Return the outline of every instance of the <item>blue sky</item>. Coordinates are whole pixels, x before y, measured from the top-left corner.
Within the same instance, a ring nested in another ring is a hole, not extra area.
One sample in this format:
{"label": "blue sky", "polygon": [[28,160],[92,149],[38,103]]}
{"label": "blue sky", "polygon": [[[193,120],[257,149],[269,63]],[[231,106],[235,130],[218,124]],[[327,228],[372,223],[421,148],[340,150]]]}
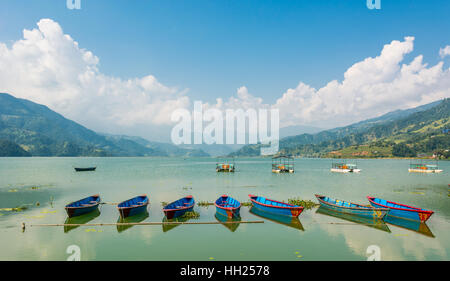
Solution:
{"label": "blue sky", "polygon": [[60,23],[65,33],[70,34],[82,47],[92,51],[100,60],[100,68],[103,73],[126,78],[152,73],[163,83],[190,89],[190,97],[212,102],[215,97],[232,95],[241,85],[246,85],[250,91],[272,103],[288,87],[295,87],[300,80],[314,87],[321,87],[330,80],[343,78],[344,71],[354,63],[367,57],[377,55],[384,44],[410,35],[415,36],[415,51],[424,55],[427,62],[434,63],[439,59],[438,52],[440,47],[450,44],[450,1],[432,1],[382,0],[382,10],[368,10],[364,0],[306,1],[273,1],[255,0],[219,1],[213,0],[177,1],[81,0],[82,10],[67,10],[64,0],[31,1],[27,0],[3,0],[0,5],[0,41],[6,42],[19,39],[24,28],[32,29],[40,18],[50,18]]}
{"label": "blue sky", "polygon": [[341,126],[380,115],[401,108],[409,108],[450,96],[450,1],[381,0],[381,10],[368,10],[365,0],[314,0],[276,1],[254,0],[154,0],[81,0],[82,10],[68,10],[65,0],[1,0],[0,5],[0,91],[41,103],[71,119],[97,131],[138,135],[153,139],[167,139],[172,125],[170,115],[176,108],[190,108],[195,100],[200,100],[215,108],[275,108],[280,110],[280,127],[303,125],[325,128]]}

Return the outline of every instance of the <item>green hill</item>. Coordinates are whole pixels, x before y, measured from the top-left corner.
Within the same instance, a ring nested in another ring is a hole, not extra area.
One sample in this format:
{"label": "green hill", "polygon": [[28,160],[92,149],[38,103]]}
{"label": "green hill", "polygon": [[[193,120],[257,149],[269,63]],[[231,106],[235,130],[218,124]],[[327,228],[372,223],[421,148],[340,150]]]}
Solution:
{"label": "green hill", "polygon": [[6,140],[0,139],[0,157],[24,157],[31,156],[31,154],[26,151],[20,147],[20,146],[13,142]]}
{"label": "green hill", "polygon": [[[450,98],[436,102],[409,110],[392,112],[377,118],[371,119],[344,127],[325,131],[312,135],[305,134],[286,138],[280,140],[280,154],[289,154],[299,156],[322,157],[393,157],[413,157],[419,153],[430,154],[434,152],[445,153],[450,147],[450,135],[442,131],[450,127]],[[260,145],[248,145],[231,155],[236,156],[258,156]]]}
{"label": "green hill", "polygon": [[33,156],[182,156],[194,154],[202,154],[201,152],[185,149],[180,149],[168,143],[167,146],[173,146],[174,153],[169,154],[166,149],[156,146],[150,146],[137,142],[130,137],[118,136],[105,136],[88,129],[75,122],[65,118],[61,115],[51,110],[47,107],[24,99],[18,99],[8,94],[0,93],[0,139],[7,140],[18,145]]}

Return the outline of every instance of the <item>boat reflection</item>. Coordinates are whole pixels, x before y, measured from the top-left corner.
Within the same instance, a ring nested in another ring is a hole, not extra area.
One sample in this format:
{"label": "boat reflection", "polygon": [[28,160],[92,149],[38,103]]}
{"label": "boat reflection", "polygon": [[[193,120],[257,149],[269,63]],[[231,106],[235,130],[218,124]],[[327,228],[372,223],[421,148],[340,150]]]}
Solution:
{"label": "boat reflection", "polygon": [[434,235],[426,224],[427,223],[422,223],[417,221],[407,220],[387,215],[385,218],[385,222],[392,225],[407,229],[424,235],[430,237],[434,238],[435,236]]}
{"label": "boat reflection", "polygon": [[241,219],[242,218],[238,217],[229,218],[221,214],[216,212],[215,217],[217,220],[217,221],[221,222],[223,226],[224,226],[232,232],[235,232],[239,226],[240,224]]}
{"label": "boat reflection", "polygon": [[334,217],[359,224],[361,224],[390,233],[391,232],[389,228],[385,222],[383,220],[365,217],[338,212],[322,206],[320,206],[316,211],[317,214],[320,214]]}
{"label": "boat reflection", "polygon": [[[138,223],[143,221],[149,217],[149,215],[148,211],[144,211],[144,212],[129,217],[123,218],[119,216],[117,223]],[[120,233],[134,226],[135,225],[117,225],[117,231]]]}
{"label": "boat reflection", "polygon": [[[89,213],[87,213],[83,215],[70,218],[68,216],[66,220],[65,219],[65,224],[85,224],[93,220],[99,216],[100,216],[100,211],[97,209]],[[73,226],[69,226],[65,225],[64,228],[64,233],[68,233],[70,231],[79,227],[79,225]]]}
{"label": "boat reflection", "polygon": [[[166,222],[186,222],[191,219],[190,218],[185,216],[181,216],[173,219],[167,219],[167,217],[164,217],[162,221],[163,223]],[[181,224],[162,224],[162,226],[163,232],[167,232],[180,225]]]}
{"label": "boat reflection", "polygon": [[299,217],[292,217],[288,216],[278,215],[271,213],[265,212],[255,207],[252,207],[249,212],[258,217],[269,220],[273,222],[285,225],[299,230],[304,231],[304,230],[303,226],[298,218]]}

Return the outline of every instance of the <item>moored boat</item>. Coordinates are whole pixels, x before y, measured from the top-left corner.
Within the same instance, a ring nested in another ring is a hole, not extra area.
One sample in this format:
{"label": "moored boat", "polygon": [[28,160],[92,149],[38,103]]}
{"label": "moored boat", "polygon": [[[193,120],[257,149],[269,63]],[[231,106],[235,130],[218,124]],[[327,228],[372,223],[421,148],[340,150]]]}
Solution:
{"label": "moored boat", "polygon": [[65,206],[65,209],[69,217],[73,217],[82,215],[97,210],[101,200],[99,195],[98,194],[96,195],[90,196],[74,202],[70,203]]}
{"label": "moored boat", "polygon": [[384,219],[385,215],[389,212],[389,208],[377,208],[370,206],[366,206],[335,199],[320,195],[315,195],[321,205],[328,208],[340,212],[360,216],[379,219]]}
{"label": "moored boat", "polygon": [[124,218],[136,215],[141,213],[147,210],[147,206],[149,205],[149,200],[147,196],[148,195],[142,195],[127,200],[122,202],[118,204],[117,208],[119,212],[121,217]]}
{"label": "moored boat", "polygon": [[417,163],[413,164],[410,164],[410,168],[408,170],[409,172],[420,173],[440,173],[444,170],[438,168],[438,165],[436,164],[430,164]]}
{"label": "moored boat", "polygon": [[240,216],[240,213],[241,203],[237,200],[227,195],[223,195],[220,197],[215,201],[216,211],[218,213],[229,218],[235,218]]}
{"label": "moored boat", "polygon": [[264,197],[253,195],[249,195],[251,201],[253,206],[263,211],[286,216],[298,217],[302,212],[304,207],[273,200]]}
{"label": "moored boat", "polygon": [[294,173],[294,159],[292,156],[286,155],[279,155],[281,156],[276,156],[272,158],[272,172],[275,173]]}
{"label": "moored boat", "polygon": [[358,168],[356,164],[340,163],[332,163],[332,167],[331,170],[332,172],[347,173],[358,173],[362,170]]}
{"label": "moored boat", "polygon": [[163,208],[163,212],[164,212],[167,219],[171,219],[176,218],[182,216],[187,212],[192,210],[195,204],[195,199],[191,196],[186,196],[167,205]]}
{"label": "moored boat", "polygon": [[388,215],[400,218],[405,219],[422,222],[426,222],[431,216],[434,212],[430,210],[427,210],[402,204],[374,197],[368,196],[368,200],[373,207],[382,208],[389,208],[390,210]]}
{"label": "moored boat", "polygon": [[76,167],[74,168],[76,172],[89,171],[95,171],[96,169],[96,167]]}

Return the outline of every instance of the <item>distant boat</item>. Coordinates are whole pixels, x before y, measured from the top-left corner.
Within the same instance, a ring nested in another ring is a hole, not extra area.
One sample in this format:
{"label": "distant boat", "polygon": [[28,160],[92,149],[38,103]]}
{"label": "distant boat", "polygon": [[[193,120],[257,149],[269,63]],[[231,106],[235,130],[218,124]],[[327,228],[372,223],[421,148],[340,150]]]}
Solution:
{"label": "distant boat", "polygon": [[96,167],[86,167],[84,168],[80,167],[76,167],[74,168],[76,172],[89,171],[95,171],[96,169]]}
{"label": "distant boat", "polygon": [[279,155],[281,156],[276,156],[272,158],[272,172],[275,173],[294,173],[294,159],[292,156],[288,155]]}
{"label": "distant boat", "polygon": [[182,198],[167,205],[163,208],[163,212],[164,212],[167,219],[171,219],[183,216],[185,213],[192,210],[195,204],[195,199],[191,196],[187,196],[183,198]]}
{"label": "distant boat", "polygon": [[241,203],[237,200],[227,195],[223,195],[217,199],[215,203],[216,208],[216,212],[224,216],[229,218],[233,218],[240,217],[240,213]]}
{"label": "distant boat", "polygon": [[331,170],[332,172],[347,173],[358,173],[361,171],[357,166],[356,164],[338,163],[332,163],[332,167]]}
{"label": "distant boat", "polygon": [[122,202],[118,204],[117,208],[119,212],[121,217],[124,218],[136,215],[141,213],[145,211],[147,211],[147,207],[149,204],[149,200],[147,196],[148,195],[142,195],[127,200]]}
{"label": "distant boat", "polygon": [[301,214],[304,208],[303,207],[286,203],[269,199],[259,196],[253,195],[249,195],[251,201],[253,206],[263,211],[273,213],[275,214],[288,216],[297,217]]}
{"label": "distant boat", "polygon": [[408,170],[409,172],[422,173],[440,173],[444,170],[438,168],[438,165],[436,164],[430,164],[417,163],[413,164],[410,164],[410,168]]}
{"label": "distant boat", "polygon": [[400,218],[405,219],[422,222],[426,222],[431,216],[435,212],[419,208],[410,206],[373,197],[368,196],[367,198],[372,206],[379,208],[389,208],[390,210],[388,215]]}
{"label": "distant boat", "polygon": [[73,217],[82,215],[97,210],[101,200],[99,195],[98,194],[96,195],[90,196],[80,200],[71,203],[65,206],[65,209],[69,217]]}
{"label": "distant boat", "polygon": [[366,206],[348,202],[330,198],[325,196],[319,195],[315,195],[320,204],[323,206],[339,212],[360,216],[378,219],[383,219],[388,212],[389,212],[389,208],[377,208],[369,206]]}

